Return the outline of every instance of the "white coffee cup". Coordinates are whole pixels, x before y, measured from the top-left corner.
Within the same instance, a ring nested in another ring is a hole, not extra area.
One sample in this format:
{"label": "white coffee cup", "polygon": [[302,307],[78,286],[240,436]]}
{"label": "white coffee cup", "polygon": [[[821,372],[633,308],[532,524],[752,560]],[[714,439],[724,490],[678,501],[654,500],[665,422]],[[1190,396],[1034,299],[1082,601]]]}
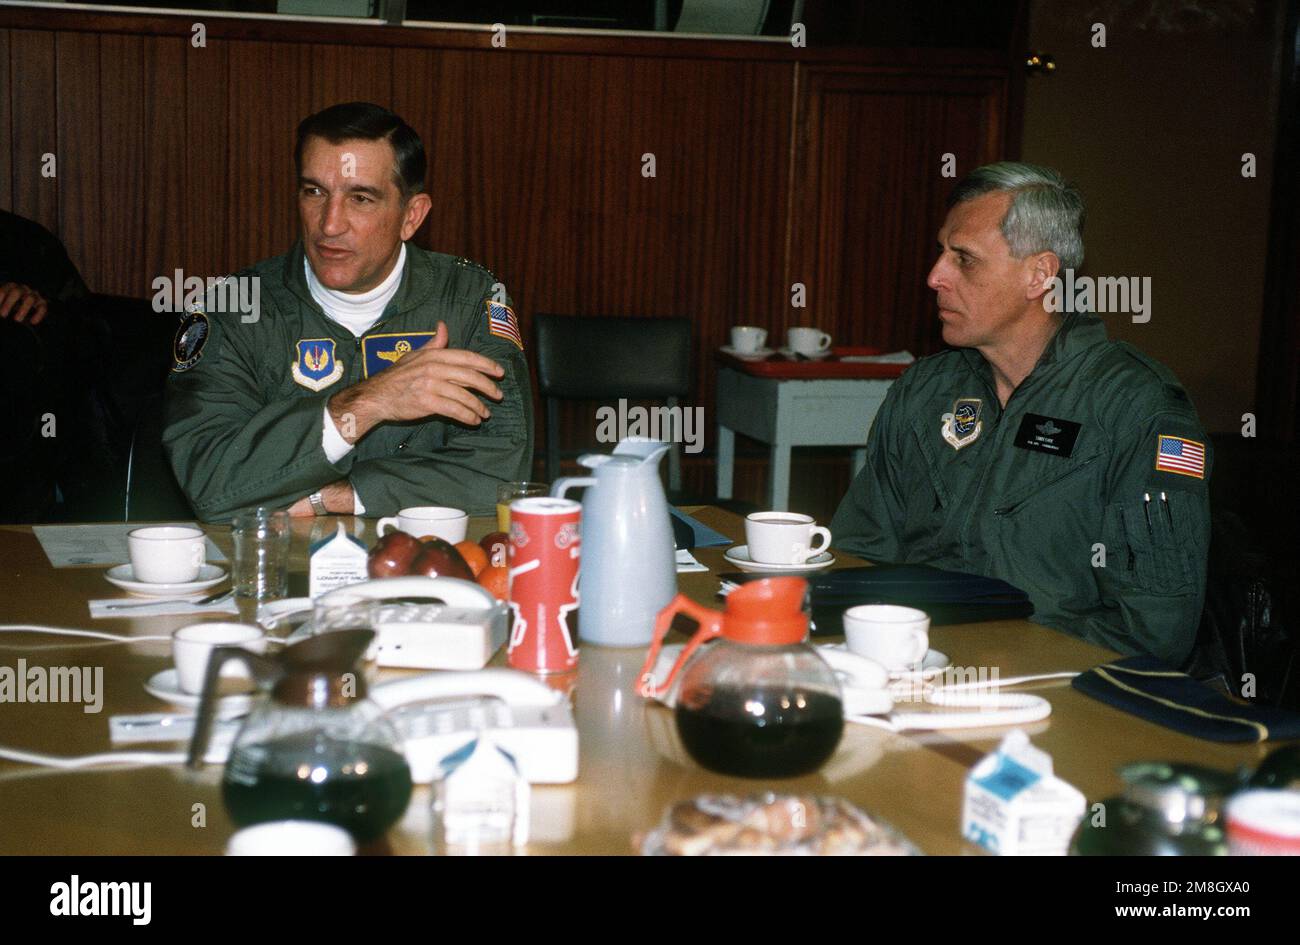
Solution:
{"label": "white coffee cup", "polygon": [[228,842],[225,853],[229,856],[353,856],[356,851],[356,843],[347,831],[337,825],[311,821],[282,820],[263,823],[244,828],[235,833]]}
{"label": "white coffee cup", "polygon": [[197,578],[206,559],[206,538],[202,529],[192,526],[152,526],[132,530],[128,534],[128,549],[134,580],[147,583],[175,584],[192,582]]}
{"label": "white coffee cup", "polygon": [[[831,532],[824,527],[816,526],[814,518],[799,513],[769,511],[749,514],[744,522],[749,555],[754,562],[769,564],[801,564],[825,551],[830,546]],[[813,546],[813,539],[819,535],[823,540],[820,545]]]}
{"label": "white coffee cup", "polygon": [[754,326],[735,326],[730,330],[731,346],[736,353],[755,353],[762,349],[766,341],[768,331]]}
{"label": "white coffee cup", "polygon": [[787,335],[787,345],[790,350],[805,355],[813,355],[827,350],[832,342],[832,336],[816,328],[806,327],[795,327],[789,329]]}
{"label": "white coffee cup", "polygon": [[[183,692],[193,695],[201,694],[211,652],[215,647],[237,645],[256,653],[263,653],[268,643],[264,632],[259,626],[229,622],[207,622],[191,624],[180,628],[172,634],[172,653],[177,673],[179,687]],[[248,669],[241,663],[232,661],[222,667],[221,678],[248,678]]]}
{"label": "white coffee cup", "polygon": [[378,536],[383,536],[390,528],[404,531],[416,538],[438,537],[452,544],[465,540],[468,528],[468,514],[462,510],[446,507],[425,506],[402,509],[396,517],[381,518],[377,526]]}
{"label": "white coffee cup", "polygon": [[898,605],[870,604],[851,607],[843,614],[843,624],[847,647],[850,652],[873,660],[894,671],[915,669],[919,667],[929,649],[928,630],[931,618],[923,611]]}

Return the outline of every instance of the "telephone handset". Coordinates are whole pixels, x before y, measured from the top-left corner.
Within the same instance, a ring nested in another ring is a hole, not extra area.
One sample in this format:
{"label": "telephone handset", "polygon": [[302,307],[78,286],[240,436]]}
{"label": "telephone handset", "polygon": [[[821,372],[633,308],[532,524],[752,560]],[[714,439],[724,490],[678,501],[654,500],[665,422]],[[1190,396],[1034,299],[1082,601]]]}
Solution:
{"label": "telephone handset", "polygon": [[[489,732],[495,742],[514,757],[522,775],[532,783],[571,783],[578,774],[578,734],[567,697],[524,673],[507,669],[489,669],[469,672],[435,672],[373,683],[367,694],[396,728],[415,783],[431,783],[442,760],[464,746],[479,732]],[[134,744],[187,740],[193,733],[193,717],[159,713],[113,716],[109,721],[113,744]],[[229,718],[215,722],[206,760],[210,763],[224,763],[243,718]]]}
{"label": "telephone handset", "polygon": [[415,783],[431,783],[441,760],[467,743],[474,732],[488,731],[497,745],[514,757],[524,778],[533,783],[570,783],[578,775],[578,734],[567,697],[526,674],[511,669],[488,669],[472,672],[433,673],[382,682],[371,687],[369,697],[384,710],[402,738],[405,754]]}
{"label": "telephone handset", "polygon": [[324,607],[374,603],[369,619],[377,637],[365,656],[380,666],[427,669],[470,670],[483,668],[506,640],[509,608],[482,587],[470,581],[448,577],[407,576],[372,580],[341,587],[320,596],[315,603],[318,612]]}

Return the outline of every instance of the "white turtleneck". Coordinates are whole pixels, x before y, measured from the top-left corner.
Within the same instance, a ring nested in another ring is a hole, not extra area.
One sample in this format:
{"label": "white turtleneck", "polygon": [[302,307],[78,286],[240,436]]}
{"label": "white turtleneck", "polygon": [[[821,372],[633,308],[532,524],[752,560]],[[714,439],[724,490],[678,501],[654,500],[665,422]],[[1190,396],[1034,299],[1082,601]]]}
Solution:
{"label": "white turtleneck", "polygon": [[[346,293],[331,289],[321,283],[312,269],[309,260],[304,256],[305,275],[310,294],[331,320],[345,327],[356,337],[360,337],[380,320],[388,304],[395,295],[400,284],[406,258],[406,250],[403,242],[393,271],[376,288],[360,293]],[[355,447],[345,440],[334,423],[326,405],[323,411],[322,445],[328,461],[335,463]],[[354,488],[354,514],[363,515],[366,509]]]}

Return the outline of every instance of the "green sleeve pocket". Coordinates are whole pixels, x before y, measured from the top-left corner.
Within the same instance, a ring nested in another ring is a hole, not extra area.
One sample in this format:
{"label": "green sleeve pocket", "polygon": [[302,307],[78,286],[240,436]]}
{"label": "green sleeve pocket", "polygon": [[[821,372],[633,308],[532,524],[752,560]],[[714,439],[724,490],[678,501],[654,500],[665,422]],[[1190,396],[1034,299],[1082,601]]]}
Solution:
{"label": "green sleeve pocket", "polygon": [[1183,509],[1185,522],[1180,528],[1178,495],[1172,495],[1167,506],[1155,498],[1148,504],[1140,496],[1132,500],[1107,506],[1105,540],[1111,577],[1128,586],[1162,594],[1179,594],[1194,589],[1197,580],[1192,565],[1192,545],[1197,541],[1189,509]]}

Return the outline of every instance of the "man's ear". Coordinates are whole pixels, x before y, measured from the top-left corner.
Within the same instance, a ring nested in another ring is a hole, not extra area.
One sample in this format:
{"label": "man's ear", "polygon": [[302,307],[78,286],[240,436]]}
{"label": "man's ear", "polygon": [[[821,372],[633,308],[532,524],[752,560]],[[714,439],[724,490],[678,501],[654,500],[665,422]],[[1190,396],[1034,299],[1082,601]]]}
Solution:
{"label": "man's ear", "polygon": [[404,242],[410,239],[420,227],[431,208],[431,198],[425,193],[418,193],[408,200],[405,208],[401,231],[401,238]]}
{"label": "man's ear", "polygon": [[1036,300],[1051,290],[1052,286],[1051,280],[1057,276],[1060,270],[1060,261],[1054,252],[1046,251],[1028,257],[1025,261],[1027,277],[1026,290],[1026,300]]}

